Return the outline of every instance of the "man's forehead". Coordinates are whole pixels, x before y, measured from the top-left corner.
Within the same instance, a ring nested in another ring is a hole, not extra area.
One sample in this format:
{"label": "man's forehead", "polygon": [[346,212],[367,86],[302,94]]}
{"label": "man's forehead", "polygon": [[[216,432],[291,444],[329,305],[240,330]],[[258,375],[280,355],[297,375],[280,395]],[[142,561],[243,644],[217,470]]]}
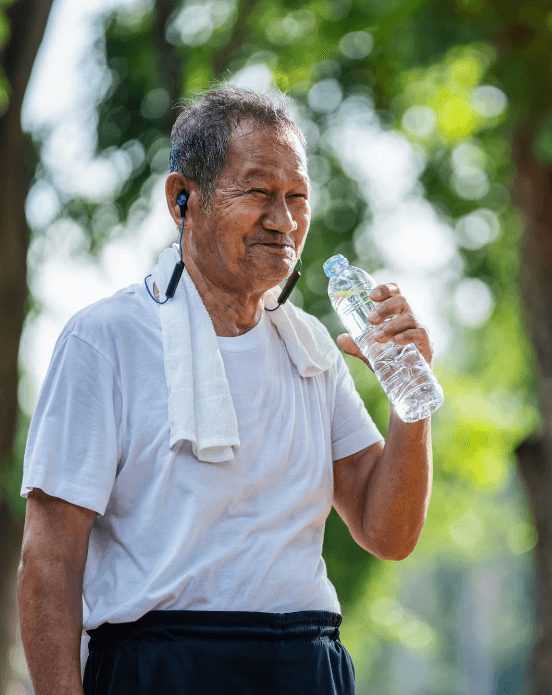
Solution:
{"label": "man's forehead", "polygon": [[307,160],[305,150],[299,136],[292,127],[284,125],[272,126],[258,123],[250,119],[239,123],[232,133],[229,143],[228,152],[228,163],[237,166],[249,175],[260,173],[255,170],[264,170],[272,165],[278,168],[284,165],[286,169],[294,170],[299,174],[307,175]]}

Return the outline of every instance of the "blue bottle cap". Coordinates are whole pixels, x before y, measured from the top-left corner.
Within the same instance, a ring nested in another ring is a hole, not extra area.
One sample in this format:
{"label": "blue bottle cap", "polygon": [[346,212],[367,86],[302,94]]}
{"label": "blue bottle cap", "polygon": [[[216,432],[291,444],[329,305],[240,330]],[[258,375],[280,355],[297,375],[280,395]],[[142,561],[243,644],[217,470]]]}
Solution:
{"label": "blue bottle cap", "polygon": [[325,274],[329,278],[333,277],[339,274],[349,266],[347,258],[340,254],[337,254],[327,259],[323,265],[323,269]]}

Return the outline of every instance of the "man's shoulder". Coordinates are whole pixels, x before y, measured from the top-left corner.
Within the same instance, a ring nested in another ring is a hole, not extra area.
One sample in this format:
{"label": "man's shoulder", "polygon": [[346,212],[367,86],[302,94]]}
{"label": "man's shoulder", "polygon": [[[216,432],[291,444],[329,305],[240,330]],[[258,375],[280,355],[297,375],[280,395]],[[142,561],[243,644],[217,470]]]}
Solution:
{"label": "man's shoulder", "polygon": [[60,337],[60,341],[69,335],[84,341],[101,352],[111,347],[115,341],[120,340],[130,333],[134,333],[147,320],[151,321],[152,316],[148,311],[141,285],[135,284],[120,290],[111,296],[100,300],[80,310],[69,319]]}

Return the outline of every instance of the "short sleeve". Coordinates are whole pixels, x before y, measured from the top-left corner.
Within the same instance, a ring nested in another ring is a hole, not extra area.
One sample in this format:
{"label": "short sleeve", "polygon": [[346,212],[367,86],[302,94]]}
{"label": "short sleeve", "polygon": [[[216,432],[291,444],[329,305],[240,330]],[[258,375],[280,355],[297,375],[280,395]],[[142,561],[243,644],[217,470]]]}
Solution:
{"label": "short sleeve", "polygon": [[39,488],[48,494],[103,514],[112,491],[119,457],[117,416],[119,392],[111,362],[94,347],[72,333],[66,333],[61,336],[56,345],[50,366],[45,379],[31,423],[25,454],[21,494],[24,498],[32,488]]}
{"label": "short sleeve", "polygon": [[348,368],[341,354],[339,354],[336,361],[336,390],[332,426],[332,456],[334,461],[351,455],[375,443],[384,439],[365,407],[356,389]]}

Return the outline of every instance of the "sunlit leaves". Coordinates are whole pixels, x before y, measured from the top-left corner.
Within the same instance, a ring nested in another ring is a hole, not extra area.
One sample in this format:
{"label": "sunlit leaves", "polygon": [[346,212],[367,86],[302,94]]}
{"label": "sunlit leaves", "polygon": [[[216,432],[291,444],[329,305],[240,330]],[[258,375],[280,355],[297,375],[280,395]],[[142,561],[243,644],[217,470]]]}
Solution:
{"label": "sunlit leaves", "polygon": [[[3,71],[0,66],[0,117],[4,114],[8,106],[10,89],[7,81],[4,76]],[[5,14],[0,4],[0,51],[9,38],[10,28]]]}
{"label": "sunlit leaves", "polygon": [[307,9],[301,9],[289,13],[280,18],[274,18],[267,26],[265,32],[268,41],[276,46],[283,46],[288,45],[316,31],[317,25],[315,14]]}
{"label": "sunlit leaves", "polygon": [[0,48],[2,48],[6,43],[9,37],[10,33],[10,28],[4,11],[0,5]]}
{"label": "sunlit leaves", "polygon": [[[496,87],[480,84],[493,59],[493,53],[490,48],[479,46],[467,46],[451,49],[443,60],[424,70],[417,69],[405,72],[403,76],[403,92],[398,98],[398,103],[403,103],[403,122],[407,130],[414,135],[424,139],[438,134],[446,144],[472,136],[482,129],[496,125],[496,118],[502,115],[506,107],[506,96]],[[416,112],[408,111],[413,108],[421,109]]]}
{"label": "sunlit leaves", "polygon": [[542,164],[552,164],[552,111],[542,121],[538,130],[534,145],[534,151],[537,161]]}
{"label": "sunlit leaves", "polygon": [[510,464],[509,457],[515,438],[508,437],[509,432],[500,426],[500,412],[492,413],[486,395],[474,381],[467,383],[461,388],[458,376],[449,390],[445,387],[445,393],[449,395],[446,406],[446,412],[441,419],[434,435],[439,467],[437,475],[441,472],[451,474],[460,479],[465,479],[482,488],[499,488],[506,482]]}
{"label": "sunlit leaves", "polygon": [[494,241],[498,235],[500,230],[500,223],[498,217],[494,211],[484,208],[478,208],[466,215],[459,218],[454,226],[457,233],[457,240],[460,245],[466,249],[475,250],[479,249]]}
{"label": "sunlit leaves", "polygon": [[0,117],[4,114],[8,107],[9,101],[9,97],[10,91],[9,84],[1,72],[0,73]]}
{"label": "sunlit leaves", "polygon": [[339,42],[339,49],[344,56],[352,60],[359,60],[367,57],[371,52],[374,44],[374,40],[371,34],[366,31],[355,31],[344,35]]}
{"label": "sunlit leaves", "polygon": [[204,45],[209,41],[216,30],[227,25],[235,13],[237,4],[235,0],[208,0],[201,2],[193,2],[183,3],[180,9],[167,27],[167,38],[171,43],[193,47]]}

